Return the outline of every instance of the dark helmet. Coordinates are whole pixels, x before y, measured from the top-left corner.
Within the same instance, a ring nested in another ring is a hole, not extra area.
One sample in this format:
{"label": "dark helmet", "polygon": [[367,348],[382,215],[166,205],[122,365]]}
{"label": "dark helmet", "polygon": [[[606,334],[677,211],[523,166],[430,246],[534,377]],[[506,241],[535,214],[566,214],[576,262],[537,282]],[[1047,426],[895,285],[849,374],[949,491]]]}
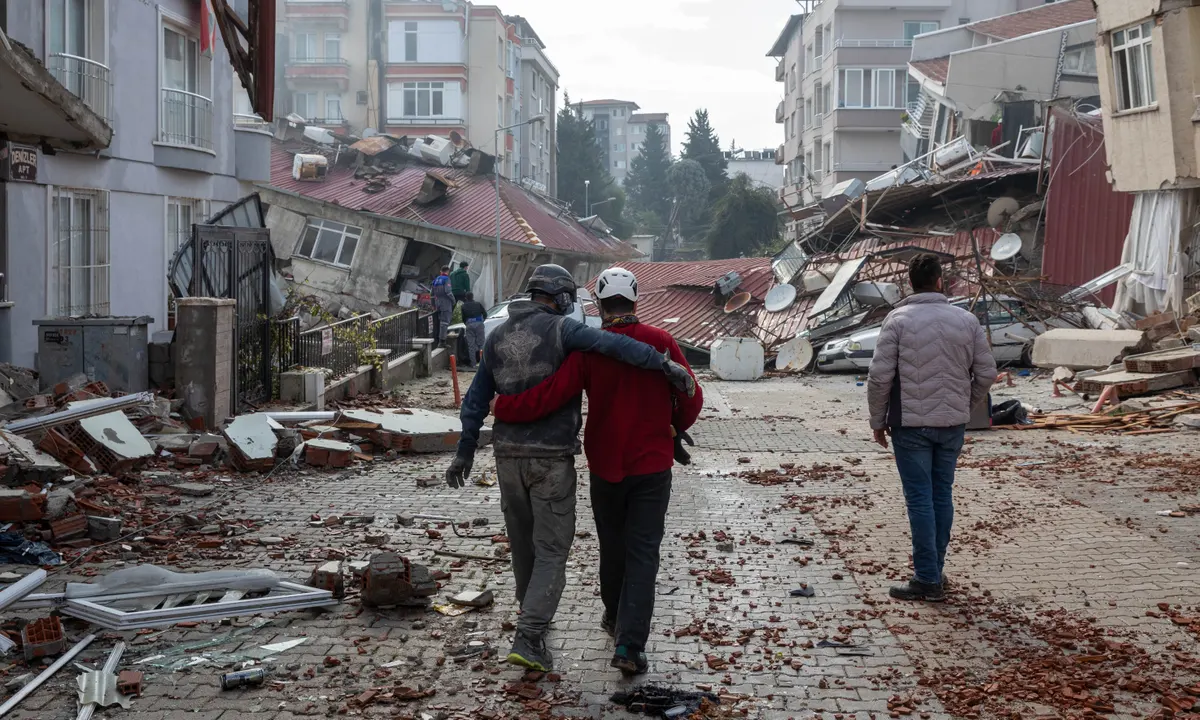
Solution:
{"label": "dark helmet", "polygon": [[526,291],[532,294],[537,293],[551,297],[555,302],[560,312],[565,314],[570,312],[571,308],[577,297],[577,286],[571,274],[564,268],[555,264],[546,264],[536,267],[526,285]]}

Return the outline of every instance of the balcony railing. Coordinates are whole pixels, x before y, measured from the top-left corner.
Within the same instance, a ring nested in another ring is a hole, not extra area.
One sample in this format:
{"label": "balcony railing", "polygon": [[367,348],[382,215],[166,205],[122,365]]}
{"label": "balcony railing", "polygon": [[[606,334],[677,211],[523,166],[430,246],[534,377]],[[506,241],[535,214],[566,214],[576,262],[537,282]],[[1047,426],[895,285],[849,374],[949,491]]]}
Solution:
{"label": "balcony railing", "polygon": [[289,60],[290,64],[305,65],[348,65],[348,61],[340,57],[295,57]]}
{"label": "balcony railing", "polygon": [[111,127],[112,123],[112,86],[108,67],[91,59],[64,53],[51,53],[48,58],[48,68],[57,81],[82,100]]}
{"label": "balcony railing", "polygon": [[775,119],[776,123],[781,123],[785,122],[785,101],[781,101],[777,106],[775,114]]}
{"label": "balcony railing", "polygon": [[348,121],[343,117],[311,117],[305,119],[306,124],[322,126],[338,126],[345,125]]}
{"label": "balcony railing", "polygon": [[270,124],[266,122],[257,114],[252,114],[234,113],[233,118],[235,128],[248,129],[256,129],[261,130],[270,128]]}
{"label": "balcony railing", "polygon": [[462,118],[430,117],[388,117],[385,122],[390,125],[405,125],[429,127],[438,127],[442,126],[453,127],[461,127],[465,124]]}
{"label": "balcony railing", "polygon": [[838,38],[834,44],[835,48],[847,47],[848,48],[906,48],[912,46],[912,39],[854,39]]}
{"label": "balcony railing", "polygon": [[208,150],[212,149],[213,104],[211,99],[191,92],[163,88],[160,118],[160,141],[166,143],[200,148]]}

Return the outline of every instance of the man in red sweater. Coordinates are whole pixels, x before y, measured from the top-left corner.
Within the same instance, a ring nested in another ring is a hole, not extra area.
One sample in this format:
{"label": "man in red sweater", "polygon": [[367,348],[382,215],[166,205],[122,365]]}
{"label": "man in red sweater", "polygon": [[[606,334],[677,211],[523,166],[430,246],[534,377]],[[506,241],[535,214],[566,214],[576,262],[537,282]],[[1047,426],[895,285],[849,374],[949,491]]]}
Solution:
{"label": "man in red sweater", "polygon": [[[649,665],[645,654],[655,599],[655,585],[671,487],[675,432],[683,433],[696,421],[704,401],[698,383],[693,398],[674,391],[660,374],[634,368],[593,353],[572,353],[554,374],[530,390],[516,395],[501,395],[495,400],[494,414],[500,422],[524,423],[546,416],[586,389],[589,401],[584,446],[591,476],[590,491],[600,548],[600,580],[604,614],[601,625],[615,639],[616,647],[611,665],[629,675],[646,673]],[[596,294],[606,329],[651,345],[685,367],[689,367],[674,338],[664,330],[641,324],[636,317],[637,287],[635,275],[622,268],[612,268],[599,275]]]}

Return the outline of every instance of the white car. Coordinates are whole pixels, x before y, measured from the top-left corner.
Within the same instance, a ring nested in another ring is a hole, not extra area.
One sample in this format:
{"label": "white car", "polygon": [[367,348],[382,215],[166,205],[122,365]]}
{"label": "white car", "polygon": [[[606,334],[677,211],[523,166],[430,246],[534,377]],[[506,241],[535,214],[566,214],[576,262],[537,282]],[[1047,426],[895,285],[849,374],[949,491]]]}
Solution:
{"label": "white car", "polygon": [[[484,321],[484,329],[485,339],[495,329],[504,323],[508,317],[508,308],[511,303],[530,299],[527,294],[521,294],[499,303],[490,308]],[[586,289],[580,288],[578,292],[578,300],[574,305],[569,317],[587,325],[599,328],[601,324],[601,318],[597,315],[588,315],[587,310],[594,302],[590,294]],[[449,331],[459,331],[460,338],[465,330],[465,324],[459,323],[449,326]]]}
{"label": "white car", "polygon": [[[999,366],[1013,365],[1026,366],[1031,364],[1029,355],[1034,337],[1052,327],[1071,327],[1067,322],[1053,321],[1048,325],[1029,316],[1020,300],[1001,296],[998,300],[976,303],[973,312],[985,327],[990,326],[993,354]],[[868,371],[882,326],[874,326],[826,344],[818,355],[818,369],[827,372],[851,370]],[[951,303],[964,309],[971,307],[972,299],[956,299]],[[822,365],[822,355],[826,361]]]}

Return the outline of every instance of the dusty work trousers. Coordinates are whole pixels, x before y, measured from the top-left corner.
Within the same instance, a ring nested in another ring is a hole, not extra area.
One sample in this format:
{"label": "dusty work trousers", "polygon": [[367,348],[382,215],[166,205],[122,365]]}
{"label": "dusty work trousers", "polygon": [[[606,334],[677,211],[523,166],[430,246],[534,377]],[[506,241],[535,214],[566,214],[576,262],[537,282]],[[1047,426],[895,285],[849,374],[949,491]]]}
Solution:
{"label": "dusty work trousers", "polygon": [[465,323],[466,331],[466,340],[469,358],[469,367],[475,367],[479,362],[479,352],[483,347],[485,339],[485,327],[483,321],[468,321]]}
{"label": "dusty work trousers", "polygon": [[593,509],[600,549],[599,571],[602,601],[607,615],[615,621],[616,644],[637,651],[644,650],[649,636],[655,603],[656,579],[660,561],[660,547],[664,536],[666,515],[671,495],[672,473],[668,470],[660,473],[627,477],[619,483],[611,483],[592,474],[590,484]]}
{"label": "dusty work trousers", "polygon": [[436,304],[438,324],[438,343],[440,344],[445,342],[453,311],[453,305],[448,301],[440,301]]}
{"label": "dusty work trousers", "polygon": [[497,471],[503,511],[512,553],[512,563],[516,586],[516,596],[521,608],[517,631],[536,636],[545,634],[556,612],[566,581],[566,561],[574,538],[577,482],[574,457],[555,458],[497,458]]}

